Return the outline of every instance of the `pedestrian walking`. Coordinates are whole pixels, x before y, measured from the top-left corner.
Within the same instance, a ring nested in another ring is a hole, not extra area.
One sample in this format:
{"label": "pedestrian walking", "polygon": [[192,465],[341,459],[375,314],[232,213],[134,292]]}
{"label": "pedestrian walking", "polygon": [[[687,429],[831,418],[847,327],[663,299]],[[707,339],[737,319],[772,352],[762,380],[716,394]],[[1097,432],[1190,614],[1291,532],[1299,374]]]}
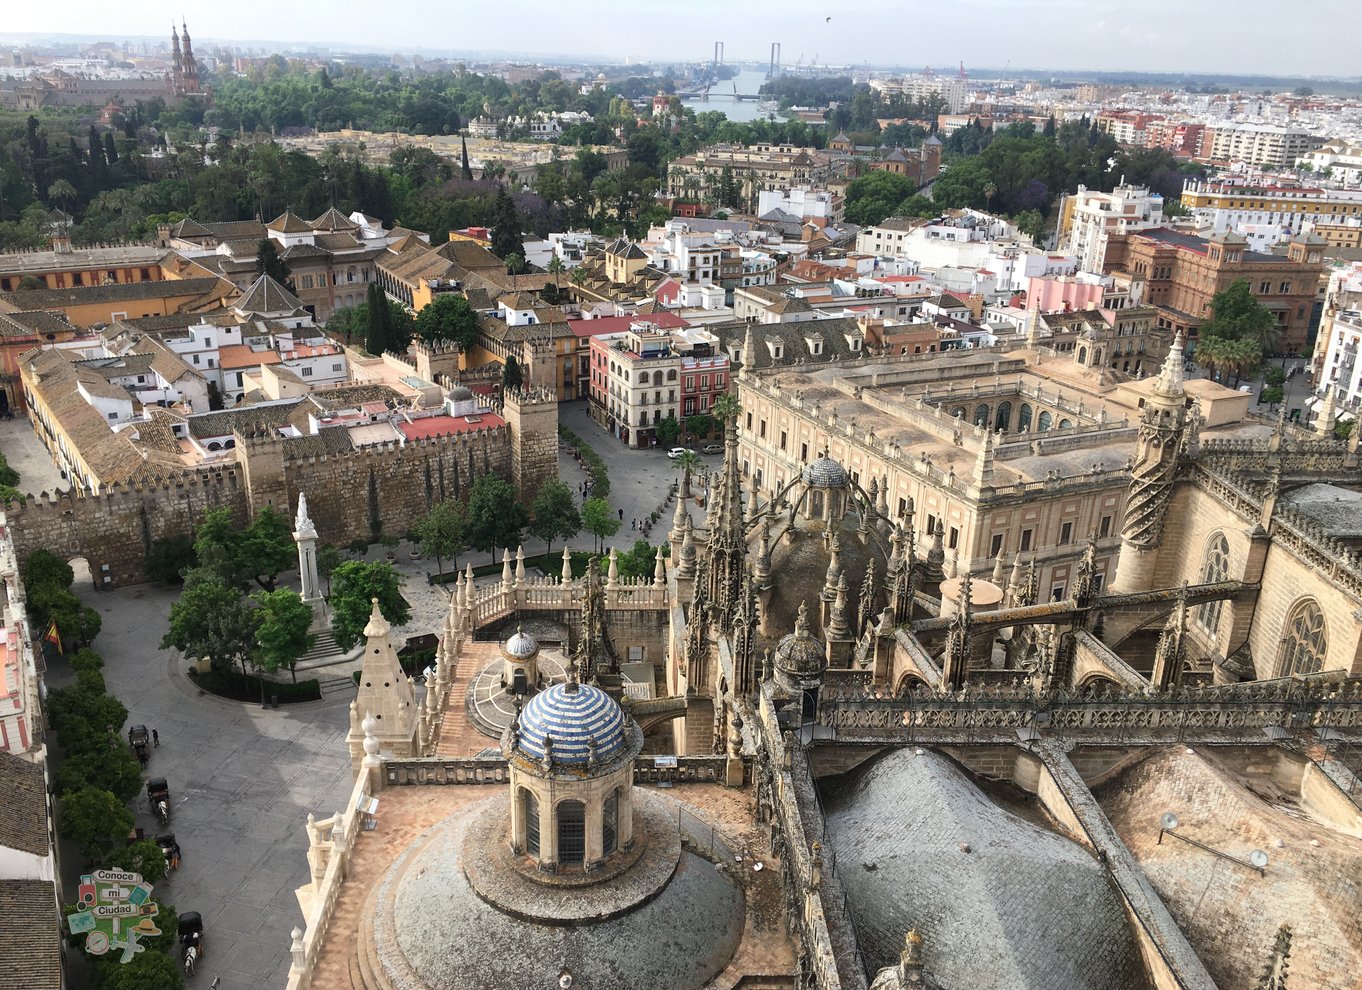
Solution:
{"label": "pedestrian walking", "polygon": [[159,734],[157,729],[153,728],[152,731],[152,735],[154,748],[159,748]]}
{"label": "pedestrian walking", "polygon": [[618,511],[619,519],[622,523],[623,517],[623,510],[621,507]]}

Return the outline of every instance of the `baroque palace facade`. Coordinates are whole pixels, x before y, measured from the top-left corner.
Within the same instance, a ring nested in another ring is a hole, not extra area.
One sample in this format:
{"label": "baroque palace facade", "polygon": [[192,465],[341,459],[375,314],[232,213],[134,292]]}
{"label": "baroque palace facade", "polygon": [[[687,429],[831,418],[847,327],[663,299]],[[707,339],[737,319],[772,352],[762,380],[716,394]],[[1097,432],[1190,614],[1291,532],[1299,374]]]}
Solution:
{"label": "baroque palace facade", "polygon": [[851,361],[832,374],[796,367],[739,373],[741,413],[726,425],[725,457],[700,515],[686,478],[652,578],[622,580],[613,553],[580,576],[527,574],[522,553],[505,553],[500,580],[457,582],[425,692],[400,674],[386,624],[375,611],[348,740],[357,778],[348,810],[306,823],[313,880],[298,892],[305,920],[293,933],[290,987],[653,987],[1232,988],[1286,984],[1322,988],[1353,987],[1362,952],[1355,867],[1362,845],[1357,753],[1362,600],[1358,445],[1252,417],[1227,391],[1184,380],[1181,338],[1154,380],[1116,385],[1038,349]]}

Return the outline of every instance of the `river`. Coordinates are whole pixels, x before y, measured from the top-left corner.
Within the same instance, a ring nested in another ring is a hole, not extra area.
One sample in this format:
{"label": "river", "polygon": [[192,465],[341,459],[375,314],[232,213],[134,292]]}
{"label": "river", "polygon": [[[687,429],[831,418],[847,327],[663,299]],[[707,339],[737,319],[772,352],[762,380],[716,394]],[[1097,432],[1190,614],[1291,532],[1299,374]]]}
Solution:
{"label": "river", "polygon": [[[744,68],[739,74],[731,79],[720,80],[713,85],[708,99],[683,99],[683,105],[696,112],[721,111],[732,121],[749,122],[768,116],[759,109],[758,101],[746,100],[741,101],[733,99],[734,83],[739,94],[756,94],[765,80],[766,73],[764,68]],[[777,120],[785,119],[778,115]]]}

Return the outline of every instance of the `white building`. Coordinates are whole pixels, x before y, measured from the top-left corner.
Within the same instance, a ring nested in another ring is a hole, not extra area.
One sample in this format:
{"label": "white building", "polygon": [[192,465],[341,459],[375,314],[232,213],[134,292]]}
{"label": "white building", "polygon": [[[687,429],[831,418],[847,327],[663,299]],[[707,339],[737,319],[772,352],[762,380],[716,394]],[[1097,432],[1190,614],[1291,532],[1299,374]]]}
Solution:
{"label": "white building", "polygon": [[1362,341],[1362,262],[1353,262],[1350,266],[1335,270],[1331,275],[1325,298],[1324,309],[1312,362],[1317,384],[1317,395],[1327,385],[1332,387],[1335,407],[1356,413],[1362,400],[1362,369],[1357,362],[1357,354]]}
{"label": "white building", "polygon": [[1298,164],[1309,166],[1316,176],[1326,177],[1329,182],[1352,186],[1362,185],[1362,142],[1334,138],[1321,147],[1301,157]]}
{"label": "white building", "polygon": [[1217,161],[1240,162],[1259,167],[1288,168],[1322,144],[1322,139],[1303,129],[1270,124],[1248,123],[1224,123],[1212,125],[1207,157]]}
{"label": "white building", "polygon": [[970,102],[967,80],[954,76],[938,76],[934,74],[924,73],[883,80],[871,80],[868,85],[884,94],[899,93],[911,100],[924,100],[932,96],[939,96],[946,102],[946,113],[961,113]]}
{"label": "white building", "polygon": [[1060,209],[1062,237],[1059,249],[1074,257],[1081,271],[1102,272],[1108,241],[1112,235],[1122,235],[1160,226],[1163,222],[1163,198],[1146,187],[1127,185],[1123,183],[1108,193],[1099,192],[1080,185],[1076,193],[1063,196]]}
{"label": "white building", "polygon": [[804,220],[819,218],[825,219],[830,223],[840,223],[844,213],[843,197],[829,190],[805,186],[761,191],[758,195],[757,217],[765,217],[776,209]]}

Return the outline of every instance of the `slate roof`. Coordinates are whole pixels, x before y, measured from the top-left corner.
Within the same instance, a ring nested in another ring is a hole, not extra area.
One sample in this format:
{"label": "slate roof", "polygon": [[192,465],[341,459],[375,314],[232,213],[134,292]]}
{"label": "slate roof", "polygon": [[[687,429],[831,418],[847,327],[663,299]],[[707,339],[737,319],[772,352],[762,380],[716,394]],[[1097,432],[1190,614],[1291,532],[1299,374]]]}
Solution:
{"label": "slate roof", "polygon": [[262,274],[245,294],[233,304],[233,309],[242,314],[292,313],[303,309],[303,304],[297,296],[270,276]]}
{"label": "slate roof", "polygon": [[[756,355],[744,354],[742,364],[758,369],[791,366],[797,363],[820,364],[856,356],[847,342],[847,336],[858,337],[863,336],[854,317],[838,317],[831,319],[799,322],[752,325]],[[720,338],[720,349],[727,353],[733,348],[743,348],[748,325],[745,321],[734,321],[706,327]],[[806,338],[822,339],[821,355],[809,354]],[[778,361],[771,356],[771,350],[765,343],[775,341],[782,342],[782,358]]]}
{"label": "slate roof", "polygon": [[5,752],[0,752],[0,793],[4,793],[4,800],[0,802],[0,846],[39,856],[46,856],[51,852],[48,828],[46,787],[42,765],[27,761]]}
{"label": "slate roof", "polygon": [[59,990],[62,984],[60,939],[61,929],[57,915],[55,886],[51,881],[31,880],[0,880],[0,957],[3,961],[7,985],[26,990]]}

